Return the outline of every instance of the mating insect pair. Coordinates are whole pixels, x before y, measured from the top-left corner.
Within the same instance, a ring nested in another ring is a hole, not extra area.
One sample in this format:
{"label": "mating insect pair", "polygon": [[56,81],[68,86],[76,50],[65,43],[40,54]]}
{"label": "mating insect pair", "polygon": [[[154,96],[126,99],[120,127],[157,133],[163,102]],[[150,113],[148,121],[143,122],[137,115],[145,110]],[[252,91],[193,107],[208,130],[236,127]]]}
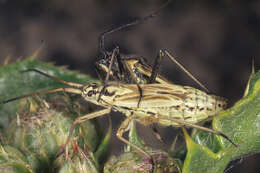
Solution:
{"label": "mating insect pair", "polygon": [[[117,137],[122,141],[131,146],[149,158],[149,154],[143,150],[122,137],[123,134],[126,130],[130,122],[134,120],[146,125],[153,123],[158,123],[161,125],[183,126],[183,125],[208,131],[215,134],[220,135],[229,140],[233,144],[235,145],[229,138],[220,132],[196,125],[198,122],[206,120],[225,108],[226,104],[226,100],[220,97],[212,95],[209,95],[204,92],[194,88],[186,86],[175,85],[168,83],[138,84],[126,84],[115,82],[108,82],[104,85],[100,85],[93,83],[86,85],[64,81],[44,73],[36,69],[28,69],[28,71],[34,71],[71,87],[59,88],[50,90],[46,90],[7,100],[1,103],[6,103],[18,99],[40,94],[59,92],[66,92],[70,93],[81,94],[84,99],[97,105],[104,107],[104,109],[78,118],[74,121],[65,145],[64,147],[70,142],[75,126],[83,121],[108,114],[113,110],[118,111],[126,115],[127,117],[120,126],[117,132]],[[116,54],[114,50],[110,64],[112,64]],[[159,81],[160,76],[155,78],[155,81]],[[109,77],[110,71],[107,71],[107,78]],[[149,74],[143,73],[143,75],[149,76]],[[140,101],[140,92],[142,93]],[[111,69],[112,65],[108,68]]]}
{"label": "mating insect pair", "polygon": [[[105,108],[104,109],[85,115],[76,119],[72,125],[69,135],[64,146],[64,150],[71,140],[74,129],[76,125],[90,119],[109,114],[112,110],[120,112],[128,117],[121,123],[116,135],[120,140],[134,148],[147,157],[151,157],[146,151],[131,143],[126,139],[122,137],[130,122],[137,121],[144,125],[155,123],[166,126],[186,126],[195,128],[219,135],[230,141],[233,145],[237,145],[225,135],[219,132],[195,124],[209,119],[215,115],[226,107],[226,100],[221,97],[210,95],[200,90],[191,87],[172,84],[158,74],[159,67],[157,62],[152,68],[137,58],[122,58],[118,48],[114,49],[112,53],[105,52],[103,45],[105,34],[110,32],[105,32],[101,37],[100,43],[102,52],[105,54],[104,63],[99,63],[100,70],[105,72],[105,82],[102,84],[93,83],[85,85],[62,80],[49,75],[36,69],[29,69],[26,71],[34,71],[68,86],[68,87],[49,90],[45,90],[0,102],[1,103],[7,103],[14,100],[40,94],[59,92],[65,92],[79,94],[87,101]],[[160,51],[156,60],[160,62],[162,58],[165,54],[176,62],[167,50]],[[193,77],[186,69],[179,65],[189,76]],[[111,77],[117,80],[112,82],[108,80]],[[203,85],[198,82],[202,88],[206,88]]]}

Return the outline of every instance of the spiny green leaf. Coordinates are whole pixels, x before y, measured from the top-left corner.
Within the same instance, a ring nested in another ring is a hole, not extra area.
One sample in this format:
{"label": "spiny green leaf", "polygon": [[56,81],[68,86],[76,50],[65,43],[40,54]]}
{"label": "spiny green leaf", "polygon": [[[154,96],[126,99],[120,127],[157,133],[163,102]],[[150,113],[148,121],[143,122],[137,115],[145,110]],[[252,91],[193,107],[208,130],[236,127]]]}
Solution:
{"label": "spiny green leaf", "polygon": [[[214,135],[204,132],[200,132],[193,135],[193,139],[198,143],[206,145],[207,147],[192,142],[186,135],[186,139],[188,151],[184,164],[183,172],[186,173],[222,173],[228,164],[231,160],[237,158],[242,157],[246,155],[260,152],[260,140],[259,142],[260,134],[260,71],[252,76],[249,83],[249,90],[247,95],[236,103],[233,107],[224,111],[217,115],[213,121],[213,129],[214,129],[223,133],[233,140],[236,144],[240,145],[237,148],[225,139],[219,136],[213,137]],[[208,147],[210,146],[211,150]]]}
{"label": "spiny green leaf", "polygon": [[[21,72],[28,69],[35,68],[56,77],[67,81],[80,83],[85,84],[96,81],[87,75],[84,75],[77,72],[68,70],[63,67],[58,67],[54,66],[50,63],[45,63],[40,61],[33,58],[27,58],[27,59],[3,66],[0,67],[0,101],[4,101],[4,100],[23,95],[37,91],[46,89],[50,89],[55,88],[64,87],[64,85],[39,74],[34,72]],[[0,127],[6,127],[8,124],[8,117],[16,115],[16,114],[20,100],[18,101],[14,101],[4,105],[0,105],[1,112],[0,113]]]}

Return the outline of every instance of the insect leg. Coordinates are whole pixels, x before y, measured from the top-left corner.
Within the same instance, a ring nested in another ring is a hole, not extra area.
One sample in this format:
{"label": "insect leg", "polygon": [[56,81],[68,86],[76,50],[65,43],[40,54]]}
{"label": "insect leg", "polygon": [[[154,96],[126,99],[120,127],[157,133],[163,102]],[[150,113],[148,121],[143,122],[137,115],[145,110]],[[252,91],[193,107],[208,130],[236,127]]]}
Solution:
{"label": "insect leg", "polygon": [[[145,60],[140,60],[141,58],[140,59],[136,58],[131,58],[123,59],[119,56],[117,56],[117,59],[119,71],[121,73],[121,77],[122,79],[126,79],[128,78],[127,75],[131,75],[135,84],[137,85],[139,93],[139,98],[137,106],[138,108],[140,105],[140,103],[142,99],[143,95],[142,89],[139,84],[138,81],[132,73],[134,73],[130,67],[127,71],[126,69],[128,64],[126,62],[124,65],[123,61],[126,60],[126,61],[131,59],[135,59],[139,61],[143,61]],[[129,73],[131,74],[128,74]]]}
{"label": "insect leg", "polygon": [[159,69],[162,62],[162,57],[163,59],[164,53],[161,51],[163,50],[160,50],[156,58],[153,66],[151,75],[149,80],[148,83],[154,83],[156,79],[158,72],[159,74]]}
{"label": "insect leg", "polygon": [[[105,90],[107,81],[109,80],[109,76],[113,65],[114,63],[115,58],[119,64],[118,63],[119,67],[119,70],[121,74],[121,75],[125,75],[121,72],[123,72],[123,65],[121,60],[119,56],[120,55],[119,52],[119,47],[116,47],[113,51],[111,58],[111,60],[109,66],[108,71],[106,75],[105,82],[104,80],[104,85],[99,95],[98,100],[99,101],[102,95]],[[140,84],[136,83],[138,88],[138,90],[140,94],[139,99],[137,105],[137,107],[139,107],[142,97],[142,88],[138,85]]]}
{"label": "insect leg", "polygon": [[103,80],[102,76],[101,72],[102,74],[102,69],[101,71],[100,67],[97,66],[99,65],[95,65],[95,67],[94,67],[97,74],[99,80],[102,81]]}
{"label": "insect leg", "polygon": [[118,76],[120,81],[124,80],[125,78],[126,80],[128,73],[127,75],[127,70],[125,68],[124,64],[123,64],[121,56],[119,52],[119,48],[118,50],[118,53],[115,60],[117,61],[117,68],[119,73]]}
{"label": "insect leg", "polygon": [[142,89],[138,83],[135,85],[137,85],[139,93],[139,100],[138,98],[137,108],[139,108],[140,104],[141,101],[143,96],[143,92]]}
{"label": "insect leg", "polygon": [[165,143],[158,130],[155,125],[156,124],[151,124],[151,128],[155,136],[161,143],[165,144]]}
{"label": "insect leg", "polygon": [[128,141],[127,139],[123,138],[123,135],[129,125],[131,121],[135,121],[133,115],[129,116],[121,123],[121,124],[118,130],[117,131],[116,135],[118,138],[118,139],[135,149],[139,152],[144,156],[148,158],[151,162],[152,166],[152,171],[150,172],[153,172],[154,168],[154,162],[152,157],[145,151],[141,148],[134,144]]}
{"label": "insect leg", "polygon": [[111,59],[109,66],[108,72],[107,72],[105,80],[103,83],[103,86],[98,97],[97,101],[99,102],[103,93],[104,93],[105,89],[107,86],[107,82],[109,79],[111,69],[114,62],[115,57],[115,55],[116,57],[119,52],[119,48],[117,46],[113,51]]}
{"label": "insect leg", "polygon": [[214,134],[218,135],[226,139],[227,140],[236,147],[238,147],[238,145],[233,142],[229,137],[222,133],[218,131],[216,131],[212,129],[201,126],[195,124],[189,123],[183,120],[178,119],[166,116],[160,115],[161,114],[156,114],[155,117],[156,118],[159,120],[162,119],[172,121],[181,125],[182,125],[198,129],[204,131]]}
{"label": "insect leg", "polygon": [[131,121],[134,121],[134,117],[133,115],[128,117],[121,123],[121,124],[117,131],[116,135],[119,139],[120,140],[130,146],[137,150],[139,152],[146,157],[152,158],[151,157],[147,152],[146,152],[142,149],[134,144],[128,141],[127,139],[123,138],[123,135]]}
{"label": "insect leg", "polygon": [[66,147],[69,143],[71,141],[74,130],[77,124],[83,123],[84,121],[92,119],[97,117],[102,116],[106,114],[109,114],[111,112],[111,108],[107,108],[105,109],[91,113],[85,115],[77,118],[76,119],[73,123],[70,129],[69,135],[66,140],[66,141],[61,150],[62,151],[58,153],[56,157],[57,158],[62,154],[63,154],[66,148]]}
{"label": "insect leg", "polygon": [[173,57],[167,50],[162,50],[162,52],[164,52],[177,66],[183,71],[193,80],[202,88],[207,92],[209,93],[209,90],[200,82],[191,74],[188,70]]}
{"label": "insect leg", "polygon": [[104,83],[106,84],[109,79],[110,74],[112,67],[113,66],[115,57],[117,57],[119,53],[119,47],[116,47],[113,51],[111,59],[109,66],[108,71],[106,75],[106,77]]}

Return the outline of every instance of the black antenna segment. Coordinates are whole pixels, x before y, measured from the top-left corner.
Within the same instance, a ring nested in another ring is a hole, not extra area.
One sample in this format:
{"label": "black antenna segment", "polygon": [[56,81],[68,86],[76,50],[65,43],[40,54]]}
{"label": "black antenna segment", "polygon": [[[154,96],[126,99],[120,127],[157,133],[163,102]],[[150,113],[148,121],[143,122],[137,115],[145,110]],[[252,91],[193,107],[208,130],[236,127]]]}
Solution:
{"label": "black antenna segment", "polygon": [[120,26],[115,27],[108,30],[102,33],[101,34],[99,37],[99,51],[105,55],[103,56],[106,56],[105,41],[105,36],[117,31],[121,30],[128,27],[140,24],[158,15],[159,12],[169,4],[171,0],[169,0],[165,3],[159,8],[150,14],[144,17],[135,19],[135,20],[129,23],[120,25]]}

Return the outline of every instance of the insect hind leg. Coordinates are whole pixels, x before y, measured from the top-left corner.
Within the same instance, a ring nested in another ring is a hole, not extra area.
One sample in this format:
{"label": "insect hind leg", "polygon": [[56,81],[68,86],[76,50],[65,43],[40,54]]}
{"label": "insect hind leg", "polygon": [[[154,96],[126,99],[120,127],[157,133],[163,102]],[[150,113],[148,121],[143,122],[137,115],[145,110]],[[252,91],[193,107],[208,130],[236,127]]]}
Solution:
{"label": "insect hind leg", "polygon": [[168,51],[165,49],[161,51],[163,52],[163,53],[167,55],[167,57],[171,59],[182,71],[194,81],[203,89],[208,93],[209,93],[209,90],[199,81],[187,70],[184,66],[177,61],[175,57],[170,54],[169,51]]}
{"label": "insect hind leg", "polygon": [[159,72],[160,66],[162,62],[162,59],[165,55],[166,53],[167,57],[168,57],[185,73],[202,88],[207,92],[209,93],[209,90],[199,81],[181,64],[175,59],[177,58],[174,58],[165,48],[164,50],[160,50],[156,58],[153,66],[151,75],[149,81],[149,83],[154,83],[156,80],[156,78]]}
{"label": "insect hind leg", "polygon": [[186,126],[189,127],[198,129],[204,131],[214,134],[218,135],[224,138],[230,142],[230,143],[236,147],[238,147],[238,145],[233,142],[229,137],[221,132],[213,130],[213,129],[208,128],[194,124],[187,122],[183,120],[170,117],[161,115],[160,114],[156,114],[155,117],[156,118],[159,120],[164,119],[164,120],[168,120],[179,124],[180,125]]}

